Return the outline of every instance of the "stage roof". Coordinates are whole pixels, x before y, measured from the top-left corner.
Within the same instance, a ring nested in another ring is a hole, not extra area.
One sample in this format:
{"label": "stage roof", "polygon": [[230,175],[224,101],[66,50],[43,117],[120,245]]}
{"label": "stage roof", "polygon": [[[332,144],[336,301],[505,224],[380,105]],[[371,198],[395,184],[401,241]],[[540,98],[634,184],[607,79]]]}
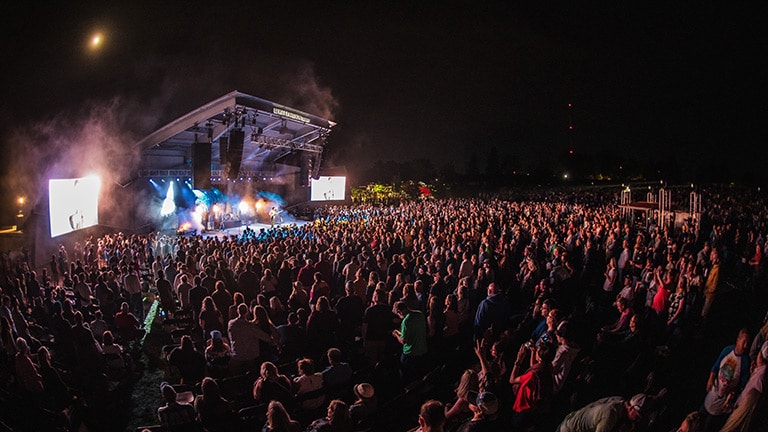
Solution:
{"label": "stage roof", "polygon": [[336,123],[315,115],[239,92],[233,91],[192,111],[160,128],[135,144],[141,152],[141,167],[139,175],[144,177],[161,176],[191,176],[192,145],[196,142],[212,142],[212,173],[223,172],[225,164],[221,163],[222,136],[225,142],[233,130],[243,131],[245,137],[244,141],[240,175],[257,176],[274,171],[276,163],[290,163],[298,156],[309,157],[315,169],[319,167],[326,139]]}

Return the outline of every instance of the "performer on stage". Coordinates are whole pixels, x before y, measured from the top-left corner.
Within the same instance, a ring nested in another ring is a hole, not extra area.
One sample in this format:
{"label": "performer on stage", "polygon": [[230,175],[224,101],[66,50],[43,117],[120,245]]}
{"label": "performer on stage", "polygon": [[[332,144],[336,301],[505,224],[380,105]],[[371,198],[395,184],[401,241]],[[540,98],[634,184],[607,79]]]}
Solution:
{"label": "performer on stage", "polygon": [[271,226],[275,227],[274,226],[276,222],[278,223],[282,222],[282,217],[279,215],[283,212],[276,207],[274,205],[269,212]]}

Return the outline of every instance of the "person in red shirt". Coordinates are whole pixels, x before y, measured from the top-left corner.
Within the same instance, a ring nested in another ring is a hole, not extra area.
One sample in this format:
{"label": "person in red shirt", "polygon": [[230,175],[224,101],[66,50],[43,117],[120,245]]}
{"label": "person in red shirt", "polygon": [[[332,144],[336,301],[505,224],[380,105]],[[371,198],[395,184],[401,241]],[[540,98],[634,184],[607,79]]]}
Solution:
{"label": "person in red shirt", "polygon": [[532,348],[529,365],[524,364],[525,353],[521,350],[516,361],[509,380],[510,384],[517,389],[514,400],[512,418],[513,426],[512,430],[525,430],[536,423],[536,417],[552,398],[554,387],[554,381],[552,363],[555,353],[555,348],[551,343],[543,342]]}
{"label": "person in red shirt", "polygon": [[124,344],[130,341],[142,338],[144,334],[144,330],[140,328],[140,322],[130,311],[130,305],[126,302],[121,303],[121,311],[115,314],[114,324],[121,338],[121,342]]}

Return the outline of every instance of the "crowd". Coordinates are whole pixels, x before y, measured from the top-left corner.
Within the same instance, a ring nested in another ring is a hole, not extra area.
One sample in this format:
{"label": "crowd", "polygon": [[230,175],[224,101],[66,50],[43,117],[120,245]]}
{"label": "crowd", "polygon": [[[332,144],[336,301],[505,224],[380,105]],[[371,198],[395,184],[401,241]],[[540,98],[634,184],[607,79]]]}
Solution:
{"label": "crowd", "polygon": [[[72,414],[75,403],[100,397],[132,375],[146,330],[147,295],[156,295],[162,324],[175,339],[162,352],[170,368],[158,393],[157,423],[168,430],[230,431],[255,417],[263,431],[358,431],[393,424],[385,407],[404,402],[403,395],[417,395],[413,417],[401,417],[397,427],[425,431],[557,430],[561,431],[654,430],[673,422],[683,431],[757,430],[765,424],[764,370],[768,355],[768,326],[742,329],[712,362],[708,380],[702,377],[700,399],[681,407],[692,414],[670,419],[675,377],[696,372],[671,361],[695,341],[720,328],[714,311],[737,293],[749,301],[750,315],[765,313],[766,208],[760,199],[719,190],[707,193],[701,232],[689,220],[678,226],[639,226],[622,218],[613,193],[593,191],[531,193],[523,199],[508,196],[404,202],[394,206],[364,205],[320,208],[313,223],[227,237],[112,234],[56,251],[40,274],[22,260],[3,269],[0,344],[4,386],[11,392],[54,413]],[[449,380],[450,394],[423,389],[439,380]],[[232,383],[245,383],[247,392],[231,392]],[[77,420],[63,414],[64,423]]]}

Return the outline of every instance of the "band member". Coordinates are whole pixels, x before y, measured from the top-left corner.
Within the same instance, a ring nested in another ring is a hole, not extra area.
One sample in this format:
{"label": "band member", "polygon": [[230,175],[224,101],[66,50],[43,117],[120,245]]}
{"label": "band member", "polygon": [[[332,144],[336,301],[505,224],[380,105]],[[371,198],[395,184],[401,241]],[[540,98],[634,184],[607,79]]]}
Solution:
{"label": "band member", "polygon": [[270,220],[271,225],[274,226],[276,221],[280,222],[279,221],[278,218],[281,212],[280,210],[273,206],[269,212]]}

